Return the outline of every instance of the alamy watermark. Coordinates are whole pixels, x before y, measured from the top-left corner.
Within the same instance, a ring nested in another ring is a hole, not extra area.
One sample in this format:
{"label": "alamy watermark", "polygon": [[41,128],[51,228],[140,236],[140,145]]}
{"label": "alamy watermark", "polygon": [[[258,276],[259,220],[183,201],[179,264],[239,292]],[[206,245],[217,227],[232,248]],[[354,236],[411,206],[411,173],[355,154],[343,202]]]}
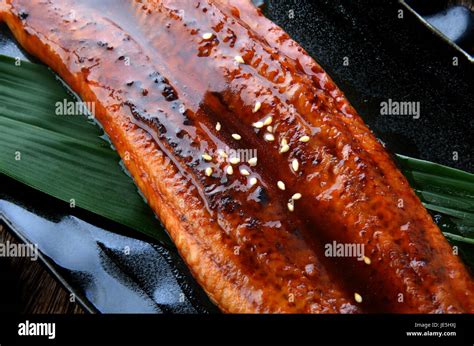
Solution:
{"label": "alamy watermark", "polygon": [[37,244],[23,244],[11,243],[9,240],[4,243],[0,243],[0,257],[22,257],[29,258],[33,261],[36,261],[38,258],[38,253],[39,253]]}
{"label": "alamy watermark", "polygon": [[211,155],[216,157],[218,162],[222,163],[227,162],[233,163],[234,162],[248,162],[257,159],[257,149],[232,149],[227,146],[224,148],[218,148],[215,153]]}
{"label": "alamy watermark", "polygon": [[69,116],[82,115],[86,116],[90,119],[94,118],[95,110],[95,102],[72,101],[65,99],[63,101],[59,101],[55,103],[55,114],[62,116]]}
{"label": "alamy watermark", "polygon": [[55,339],[56,335],[56,324],[47,322],[47,323],[30,322],[28,319],[24,322],[18,324],[18,336],[45,336],[51,340]]}
{"label": "alamy watermark", "polygon": [[325,251],[325,257],[352,257],[357,258],[358,261],[363,261],[365,256],[364,244],[358,243],[339,243],[335,241],[331,243],[326,243],[324,247]]}
{"label": "alamy watermark", "polygon": [[420,119],[420,102],[414,101],[396,101],[389,99],[380,103],[380,115],[407,115],[412,116],[413,119]]}

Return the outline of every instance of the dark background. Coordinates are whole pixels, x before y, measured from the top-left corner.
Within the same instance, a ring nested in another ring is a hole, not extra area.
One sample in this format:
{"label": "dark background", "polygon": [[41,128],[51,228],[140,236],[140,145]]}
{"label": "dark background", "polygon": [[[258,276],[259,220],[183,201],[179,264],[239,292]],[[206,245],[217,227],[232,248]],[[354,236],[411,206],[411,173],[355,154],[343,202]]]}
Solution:
{"label": "dark background", "polygon": [[[405,154],[473,172],[472,153],[474,118],[474,64],[459,52],[425,26],[399,2],[390,0],[379,1],[360,0],[356,1],[340,0],[313,1],[297,0],[272,0],[267,2],[265,12],[270,19],[282,27],[315,58],[343,91],[354,107],[380,139],[384,141],[392,152]],[[420,101],[420,119],[415,120],[410,116],[380,115],[380,103],[389,99],[396,101]],[[459,57],[459,66],[453,66],[454,56]],[[349,57],[349,66],[343,66],[344,57]],[[398,9],[403,9],[403,19],[398,18]],[[453,151],[458,151],[458,161],[453,160]],[[290,9],[294,14],[294,18],[290,18]]]}

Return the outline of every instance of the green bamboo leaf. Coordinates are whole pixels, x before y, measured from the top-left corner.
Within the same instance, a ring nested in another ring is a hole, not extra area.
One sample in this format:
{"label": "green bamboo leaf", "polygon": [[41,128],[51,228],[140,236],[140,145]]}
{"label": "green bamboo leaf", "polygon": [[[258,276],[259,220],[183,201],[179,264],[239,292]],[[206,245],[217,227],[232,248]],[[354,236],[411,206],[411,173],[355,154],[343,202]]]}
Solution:
{"label": "green bamboo leaf", "polygon": [[398,161],[403,171],[413,188],[425,191],[437,192],[442,194],[462,197],[466,197],[471,206],[474,204],[474,174],[466,172],[434,163],[418,159],[411,158],[401,155],[396,155]]}
{"label": "green bamboo leaf", "polygon": [[400,154],[396,155],[398,161],[400,165],[408,170],[422,172],[426,172],[434,175],[450,177],[459,181],[465,181],[474,184],[473,178],[474,176],[472,173],[467,172],[424,160],[412,158]]}
{"label": "green bamboo leaf", "polygon": [[446,238],[454,240],[465,243],[472,244],[474,245],[474,239],[472,238],[467,238],[459,235],[446,232],[443,232],[443,233],[446,237]]}
{"label": "green bamboo leaf", "polygon": [[474,212],[474,205],[472,202],[472,198],[466,197],[461,197],[453,195],[442,193],[429,191],[425,190],[415,189],[414,190],[421,199],[427,203],[434,205],[466,211],[470,212]]}
{"label": "green bamboo leaf", "polygon": [[473,222],[474,220],[474,214],[472,213],[467,212],[445,207],[440,206],[428,203],[423,203],[425,207],[429,210],[442,213],[443,214],[454,217],[459,219],[466,220],[469,222]]}
{"label": "green bamboo leaf", "polygon": [[90,211],[143,233],[167,244],[171,244],[166,232],[139,194],[135,185],[119,165],[120,159],[116,152],[110,148],[110,144],[101,138],[105,133],[83,115],[55,115],[56,102],[66,100],[72,102],[78,101],[62,84],[47,67],[22,61],[21,67],[15,66],[14,59],[0,55],[0,172],[32,187],[69,203],[73,200],[76,206]]}

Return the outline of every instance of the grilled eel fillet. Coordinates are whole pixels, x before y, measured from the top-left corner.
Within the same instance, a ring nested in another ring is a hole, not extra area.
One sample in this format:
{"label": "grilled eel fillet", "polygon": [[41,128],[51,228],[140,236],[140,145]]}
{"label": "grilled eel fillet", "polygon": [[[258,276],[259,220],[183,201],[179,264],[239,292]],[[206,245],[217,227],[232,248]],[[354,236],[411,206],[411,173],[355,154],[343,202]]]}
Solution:
{"label": "grilled eel fillet", "polygon": [[[0,16],[23,47],[57,72],[84,101],[95,102],[96,117],[103,126],[148,202],[165,226],[194,276],[223,312],[329,313],[388,312],[407,313],[474,312],[474,292],[472,279],[383,147],[376,139],[334,83],[316,62],[281,29],[268,20],[247,0],[218,0],[184,1],[0,0]],[[363,245],[365,258],[328,256],[328,244]]]}

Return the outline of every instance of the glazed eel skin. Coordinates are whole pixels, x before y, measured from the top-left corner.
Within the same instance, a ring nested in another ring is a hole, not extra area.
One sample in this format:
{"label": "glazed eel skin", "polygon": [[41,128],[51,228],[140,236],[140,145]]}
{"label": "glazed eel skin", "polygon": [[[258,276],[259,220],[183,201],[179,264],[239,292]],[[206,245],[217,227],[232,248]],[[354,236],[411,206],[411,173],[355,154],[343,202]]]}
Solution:
{"label": "glazed eel skin", "polygon": [[[25,50],[52,68],[84,101],[95,102],[95,113],[149,204],[163,223],[197,281],[222,311],[234,313],[350,313],[381,312],[406,313],[472,313],[474,309],[473,280],[384,148],[377,140],[335,84],[315,61],[280,28],[267,19],[247,0],[139,0],[0,0],[0,20],[6,23]],[[365,258],[328,256],[327,244],[362,244]]]}

